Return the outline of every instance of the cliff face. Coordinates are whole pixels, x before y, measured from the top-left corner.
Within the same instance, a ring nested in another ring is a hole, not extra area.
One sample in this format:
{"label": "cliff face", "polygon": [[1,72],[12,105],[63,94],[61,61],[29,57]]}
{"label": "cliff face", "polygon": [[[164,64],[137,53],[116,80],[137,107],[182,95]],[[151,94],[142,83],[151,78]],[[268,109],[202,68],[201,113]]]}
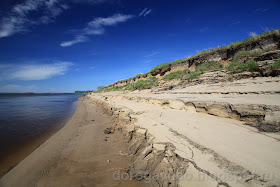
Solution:
{"label": "cliff face", "polygon": [[[266,36],[258,37],[250,40],[246,42],[240,42],[240,44],[231,45],[211,50],[204,53],[193,56],[184,60],[180,60],[179,62],[171,63],[159,68],[157,68],[145,74],[141,74],[127,80],[118,81],[114,83],[107,86],[107,88],[117,86],[121,86],[128,83],[152,76],[163,76],[168,72],[174,69],[181,68],[179,67],[191,68],[204,63],[211,61],[230,62],[237,53],[243,51],[254,51],[272,49],[280,49],[280,30],[276,30],[270,34]],[[267,61],[269,58],[273,58],[273,55],[269,54],[266,58]]]}
{"label": "cliff face", "polygon": [[213,61],[231,61],[232,59],[238,52],[243,51],[265,50],[268,49],[279,49],[280,47],[280,36],[279,29],[278,31],[271,35],[265,37],[259,38],[255,40],[240,44],[235,46],[231,46],[224,48],[217,49],[215,52],[198,55],[181,62],[170,64],[161,68],[158,68],[150,72],[152,76],[155,76],[159,74],[162,76],[163,75],[167,72],[174,68],[176,68],[182,66],[186,66],[189,68],[194,65],[196,66],[206,62]]}

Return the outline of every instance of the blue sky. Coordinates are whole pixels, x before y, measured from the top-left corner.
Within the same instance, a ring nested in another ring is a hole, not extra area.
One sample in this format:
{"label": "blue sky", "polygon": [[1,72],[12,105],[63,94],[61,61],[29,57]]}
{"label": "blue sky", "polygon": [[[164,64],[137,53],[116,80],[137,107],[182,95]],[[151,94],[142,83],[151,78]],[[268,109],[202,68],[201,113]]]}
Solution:
{"label": "blue sky", "polygon": [[158,64],[188,57],[202,50],[228,44],[231,42],[247,38],[251,32],[259,34],[268,29],[275,29],[280,28],[280,1],[275,0],[257,1],[195,1],[177,0],[173,1],[161,0],[12,0],[0,0],[0,92],[72,92],[76,90],[92,90],[101,85],[107,85],[121,79],[129,78],[139,73],[145,73]]}

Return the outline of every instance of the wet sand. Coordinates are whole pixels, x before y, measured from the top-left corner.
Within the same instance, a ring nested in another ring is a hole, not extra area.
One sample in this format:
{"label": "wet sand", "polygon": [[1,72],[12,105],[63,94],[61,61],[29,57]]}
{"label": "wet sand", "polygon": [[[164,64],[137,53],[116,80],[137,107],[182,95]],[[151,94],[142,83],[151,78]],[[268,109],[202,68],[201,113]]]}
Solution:
{"label": "wet sand", "polygon": [[116,180],[118,177],[113,178],[113,174],[125,172],[129,167],[132,158],[129,156],[124,156],[119,152],[126,152],[127,148],[127,143],[123,140],[121,132],[116,132],[113,134],[104,134],[104,129],[115,125],[108,115],[103,112],[98,106],[92,103],[86,97],[82,97],[76,104],[78,109],[67,124],[60,130],[39,147],[9,172],[0,179],[0,186],[144,186],[142,182],[131,180]]}
{"label": "wet sand", "polygon": [[[75,104],[73,99],[78,100],[78,96],[71,94],[1,94],[0,103],[0,126],[1,131],[0,136],[0,178],[10,171],[14,167],[18,164],[41,145],[49,138],[63,127],[70,120],[76,109]],[[51,115],[49,111],[53,112]],[[73,101],[69,100],[70,97]],[[66,107],[63,109],[60,107]]]}
{"label": "wet sand", "polygon": [[42,134],[37,135],[25,141],[18,145],[14,146],[2,153],[0,160],[0,178],[2,177],[18,164],[41,145],[49,138],[62,128],[67,122],[72,117],[70,116],[66,116],[65,119],[61,120],[55,125],[52,126],[52,127]]}

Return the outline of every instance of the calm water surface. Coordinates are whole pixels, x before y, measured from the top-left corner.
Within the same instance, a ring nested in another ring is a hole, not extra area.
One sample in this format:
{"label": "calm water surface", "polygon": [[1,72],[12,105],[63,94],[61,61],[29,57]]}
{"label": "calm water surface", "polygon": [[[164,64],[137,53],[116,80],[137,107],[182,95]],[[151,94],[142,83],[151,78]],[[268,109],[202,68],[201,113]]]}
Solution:
{"label": "calm water surface", "polygon": [[79,99],[79,95],[75,94],[46,94],[42,95],[40,94],[4,95],[0,94],[0,162],[8,156],[27,143],[27,142],[32,141],[36,138],[48,133],[54,129],[60,129],[67,121],[74,112],[75,110],[75,102]]}

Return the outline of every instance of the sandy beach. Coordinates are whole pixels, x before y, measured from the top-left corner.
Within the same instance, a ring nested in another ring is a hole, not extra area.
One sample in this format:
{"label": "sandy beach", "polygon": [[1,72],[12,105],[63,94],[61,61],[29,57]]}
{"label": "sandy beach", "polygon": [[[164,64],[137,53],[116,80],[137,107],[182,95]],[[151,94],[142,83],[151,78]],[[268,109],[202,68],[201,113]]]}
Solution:
{"label": "sandy beach", "polygon": [[[126,171],[131,163],[131,157],[126,155],[127,143],[123,140],[121,132],[116,131],[112,134],[104,134],[104,129],[115,125],[108,115],[96,105],[91,102],[85,97],[81,97],[77,104],[77,109],[74,115],[66,125],[38,148],[15,167],[11,171],[1,178],[0,182],[0,186],[143,186],[143,183],[133,180],[122,180],[116,174]],[[112,177],[115,171],[115,178]]]}
{"label": "sandy beach", "polygon": [[[258,78],[239,81],[211,84],[201,84],[188,88],[176,89],[168,91],[138,90],[131,92],[119,92],[93,93],[82,96],[76,104],[77,110],[68,123],[25,159],[0,179],[0,186],[271,186],[279,184],[280,150],[278,126],[279,102],[279,78]],[[201,94],[201,90],[208,91]],[[262,90],[258,92],[260,85]]]}
{"label": "sandy beach", "polygon": [[[239,81],[211,84],[200,84],[195,86],[167,91],[137,90],[133,92],[120,92],[94,93],[89,95],[94,101],[98,101],[106,105],[117,114],[121,111],[122,115],[133,119],[134,123],[126,123],[127,131],[135,132],[135,143],[138,151],[133,165],[136,173],[146,171],[153,175],[157,175],[160,171],[156,169],[161,168],[164,173],[171,173],[176,176],[183,167],[185,177],[179,177],[175,184],[179,186],[266,186],[279,185],[280,181],[279,159],[280,155],[279,133],[277,124],[279,123],[279,78],[257,78],[255,79],[246,79]],[[159,165],[150,168],[146,166],[150,163],[157,163],[156,158],[160,157],[159,150],[164,154]],[[159,183],[165,185],[166,180],[158,181]],[[174,165],[173,159],[178,159],[178,163]],[[173,168],[172,172],[165,168]],[[151,151],[155,157],[150,157]],[[203,89],[204,93],[200,93]]]}

